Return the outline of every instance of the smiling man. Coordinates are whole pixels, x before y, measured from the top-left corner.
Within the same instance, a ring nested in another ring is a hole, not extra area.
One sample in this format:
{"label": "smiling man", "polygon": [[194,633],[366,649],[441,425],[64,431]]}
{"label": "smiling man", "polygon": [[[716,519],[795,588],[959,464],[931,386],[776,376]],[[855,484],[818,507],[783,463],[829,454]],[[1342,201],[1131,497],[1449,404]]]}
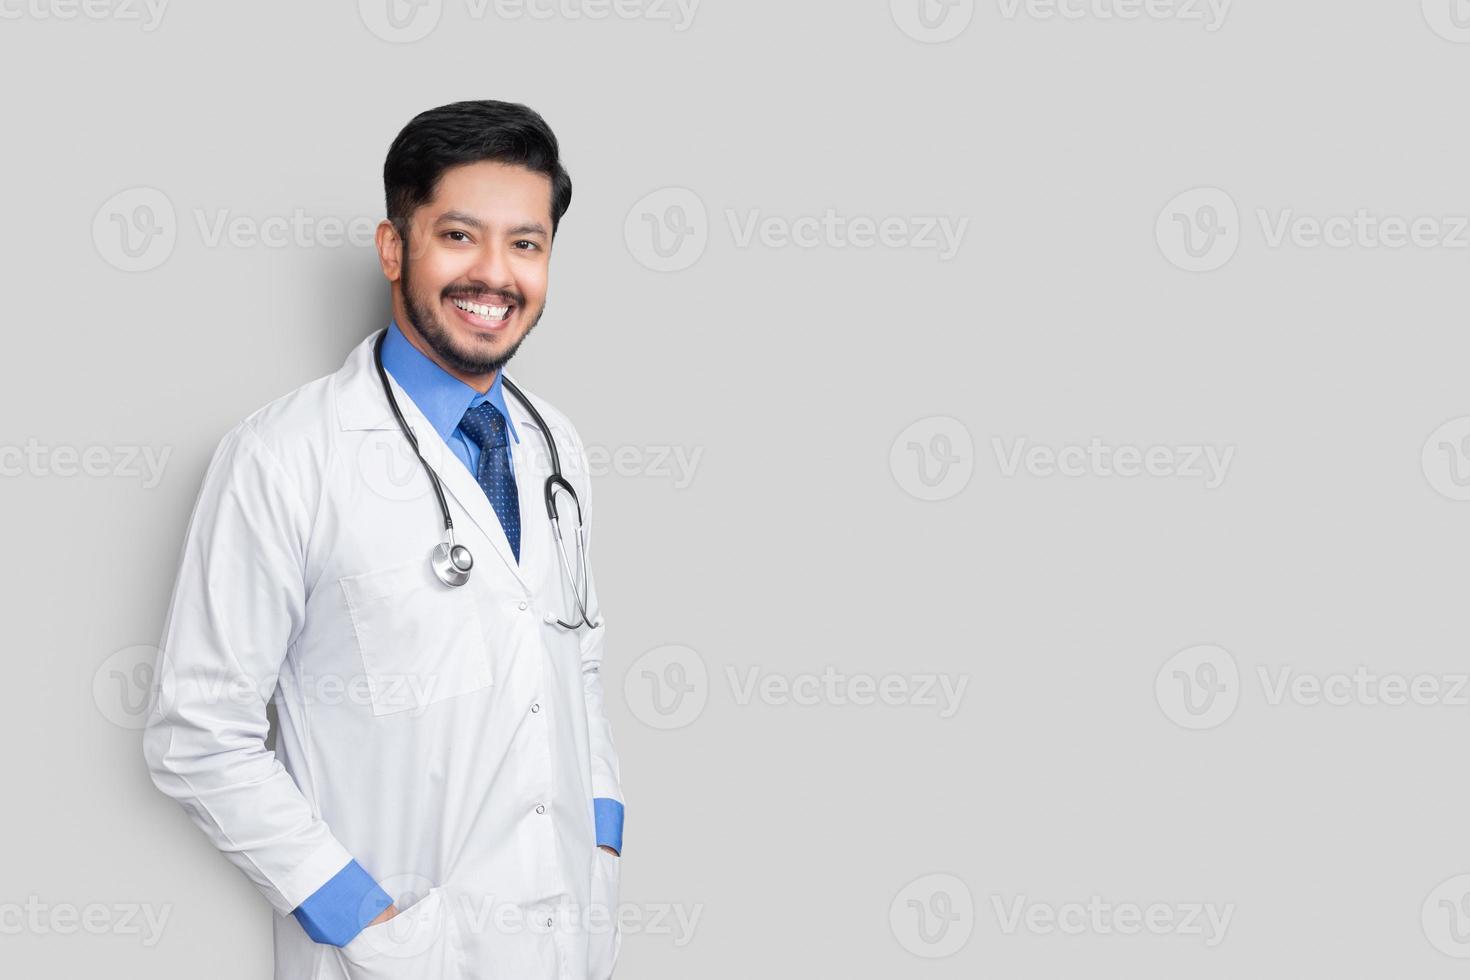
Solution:
{"label": "smiling man", "polygon": [[[523,105],[475,100],[420,113],[394,140],[383,169],[388,213],[375,239],[392,297],[393,321],[356,345],[341,368],[259,408],[227,433],[213,455],[187,531],[157,663],[158,696],[143,743],[153,778],[273,905],[277,980],[454,980],[610,977],[622,942],[616,919],[623,813],[619,763],[603,701],[604,631],[588,556],[591,492],[584,444],[566,416],[504,375],[505,366],[545,311],[552,242],[572,195],[555,136],[541,117]],[[556,459],[570,491],[559,498],[565,560],[543,502]],[[275,751],[267,747],[269,701],[278,709]]]}

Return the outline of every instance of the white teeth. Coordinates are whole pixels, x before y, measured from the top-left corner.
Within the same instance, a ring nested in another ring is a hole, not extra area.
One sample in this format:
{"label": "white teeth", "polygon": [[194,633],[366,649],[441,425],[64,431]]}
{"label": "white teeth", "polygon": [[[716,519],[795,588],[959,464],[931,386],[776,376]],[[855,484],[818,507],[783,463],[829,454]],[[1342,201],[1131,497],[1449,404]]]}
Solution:
{"label": "white teeth", "polygon": [[485,319],[503,319],[508,313],[510,306],[491,306],[472,303],[457,299],[453,302],[461,309],[465,310]]}

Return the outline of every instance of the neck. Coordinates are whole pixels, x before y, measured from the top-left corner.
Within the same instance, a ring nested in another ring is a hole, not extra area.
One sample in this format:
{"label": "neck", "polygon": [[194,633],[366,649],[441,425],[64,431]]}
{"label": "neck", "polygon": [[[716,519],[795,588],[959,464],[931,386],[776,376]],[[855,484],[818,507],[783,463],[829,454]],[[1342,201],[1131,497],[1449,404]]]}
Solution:
{"label": "neck", "polygon": [[485,374],[473,374],[465,372],[445,362],[433,348],[421,335],[408,319],[403,310],[395,310],[395,321],[404,337],[418,350],[451,376],[471,387],[481,394],[487,393],[494,383],[498,374],[498,369]]}

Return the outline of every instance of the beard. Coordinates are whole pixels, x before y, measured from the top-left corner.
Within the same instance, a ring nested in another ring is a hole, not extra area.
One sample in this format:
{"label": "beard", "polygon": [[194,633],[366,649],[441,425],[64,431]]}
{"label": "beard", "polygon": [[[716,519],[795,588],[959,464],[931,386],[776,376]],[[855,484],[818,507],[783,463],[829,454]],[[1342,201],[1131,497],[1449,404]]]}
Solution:
{"label": "beard", "polygon": [[[406,312],[410,323],[444,363],[463,373],[477,375],[495,372],[508,363],[543,315],[546,307],[545,301],[522,334],[501,354],[489,354],[460,346],[441,316],[442,306],[418,295],[413,286],[410,272],[409,249],[405,243],[402,261],[402,287]],[[519,297],[512,294],[501,294],[515,304],[514,315],[523,316],[526,311]],[[458,289],[451,287],[441,292],[440,299],[469,292],[462,287]]]}

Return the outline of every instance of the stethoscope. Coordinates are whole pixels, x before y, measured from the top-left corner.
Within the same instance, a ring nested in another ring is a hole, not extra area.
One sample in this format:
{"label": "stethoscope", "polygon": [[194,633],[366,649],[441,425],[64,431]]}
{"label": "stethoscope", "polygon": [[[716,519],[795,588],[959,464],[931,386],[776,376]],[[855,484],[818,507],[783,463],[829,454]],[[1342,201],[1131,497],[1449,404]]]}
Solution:
{"label": "stethoscope", "polygon": [[[549,450],[552,472],[545,482],[544,495],[548,513],[555,535],[564,574],[571,586],[581,617],[577,624],[555,619],[556,624],[571,631],[585,623],[593,629],[604,624],[600,616],[596,623],[588,618],[586,606],[586,578],[585,535],[580,502],[573,488],[562,476],[555,442],[550,428],[523,392],[508,378],[502,377],[504,385],[530,413],[542,432]],[[388,332],[384,329],[374,344],[374,357],[384,390],[400,429],[408,440],[431,482],[442,514],[446,539],[434,548],[430,557],[431,566],[437,578],[447,586],[462,586],[468,581],[474,560],[468,548],[455,542],[452,518],[436,473],[423,457],[416,438],[404,418],[394,395],[383,363],[381,349]],[[566,555],[555,494],[559,490],[569,494],[577,510],[577,544],[579,576],[583,585],[579,588]]]}

